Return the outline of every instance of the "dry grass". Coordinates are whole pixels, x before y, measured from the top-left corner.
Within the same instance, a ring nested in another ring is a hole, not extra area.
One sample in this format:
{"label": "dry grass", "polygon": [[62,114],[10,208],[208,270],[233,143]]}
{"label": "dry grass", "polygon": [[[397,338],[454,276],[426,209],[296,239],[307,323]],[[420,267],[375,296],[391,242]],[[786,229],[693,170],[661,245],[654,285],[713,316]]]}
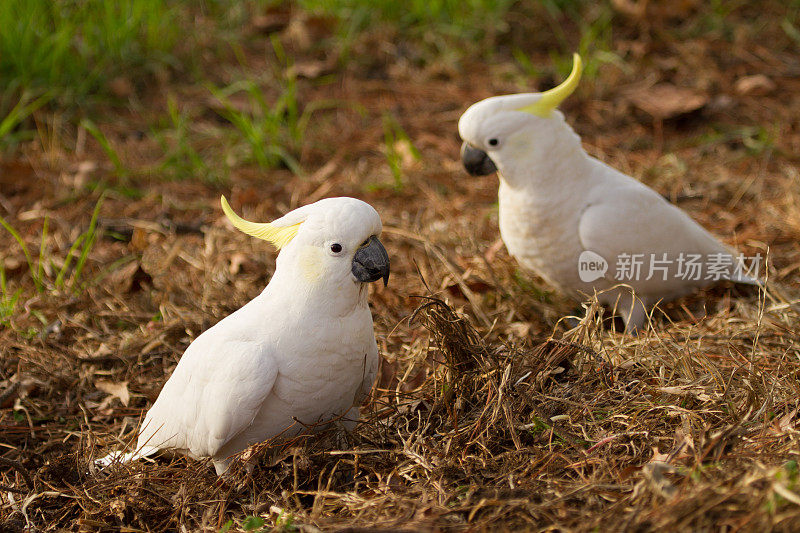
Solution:
{"label": "dry grass", "polygon": [[23,481],[36,462],[30,459],[15,480],[10,471],[5,480],[26,488],[14,496],[16,523],[77,524],[89,529],[121,526],[145,530],[165,530],[179,527],[218,529],[230,516],[261,515],[322,530],[353,524],[378,530],[505,527],[589,531],[614,525],[614,530],[796,530],[800,523],[797,490],[798,433],[795,429],[798,392],[797,336],[785,326],[797,320],[796,310],[780,305],[750,308],[751,320],[729,317],[714,319],[703,336],[685,330],[681,341],[652,335],[633,338],[603,334],[592,315],[558,341],[553,339],[527,347],[487,344],[467,320],[439,299],[426,299],[411,318],[430,333],[431,344],[409,349],[413,362],[403,376],[386,372],[363,421],[353,435],[326,434],[278,446],[260,445],[248,454],[260,459],[252,474],[239,467],[229,479],[217,479],[209,465],[181,458],[163,458],[89,474],[90,460],[111,435],[98,435],[87,420],[72,450],[38,452],[51,458],[37,467],[30,486]]}
{"label": "dry grass", "polygon": [[[497,240],[495,177],[469,178],[457,162],[456,120],[468,104],[491,94],[523,90],[532,83],[514,66],[500,38],[497,64],[470,59],[413,61],[417,50],[375,31],[352,43],[352,62],[335,71],[336,83],[298,79],[302,104],[332,98],[355,105],[317,114],[299,158],[308,175],[238,165],[225,187],[196,180],[170,182],[145,171],[117,179],[100,146],[68,127],[48,129],[51,117],[41,117],[40,137],[0,163],[0,209],[36,257],[45,215],[49,220],[42,270],[45,290],[37,294],[24,255],[10,234],[0,231],[0,249],[9,291],[22,294],[0,337],[0,530],[143,531],[243,529],[245,517],[260,514],[273,529],[414,531],[516,529],[574,531],[797,531],[800,527],[798,457],[800,265],[799,152],[797,63],[781,27],[781,5],[770,3],[759,20],[743,6],[723,28],[695,35],[670,14],[653,13],[648,27],[618,12],[610,50],[626,61],[603,66],[564,107],[590,152],[651,185],[742,252],[770,255],[768,290],[759,293],[722,285],[655,310],[650,328],[638,338],[617,334],[606,311],[589,301],[580,309],[516,266]],[[137,423],[192,338],[261,291],[274,267],[273,253],[225,225],[217,203],[221,191],[249,219],[268,220],[299,204],[338,194],[360,197],[378,208],[386,227],[383,239],[393,261],[390,286],[374,288],[371,299],[383,361],[379,381],[354,434],[327,433],[252,449],[258,466],[218,480],[209,464],[169,455],[96,473],[90,460],[134,441]],[[96,121],[128,168],[153,168],[160,159],[156,140],[133,135],[166,109],[166,92],[174,94],[199,132],[221,127],[206,95],[178,81],[143,95],[140,110]],[[644,81],[670,82],[708,97],[701,112],[655,123],[633,106],[630,96]],[[103,234],[91,249],[81,283],[53,286],[71,244],[84,232],[101,193],[91,183],[107,184],[99,220]],[[417,161],[398,143],[401,183],[387,165],[382,118],[389,111],[422,155]],[[299,22],[278,34],[299,65],[315,65],[317,52],[295,38]],[[533,52],[533,64],[549,66],[548,47],[511,29],[507,38]],[[738,91],[736,81],[763,72],[776,86],[763,94]],[[240,60],[258,72],[270,44],[243,49]],[[713,15],[695,6],[692,21]],[[552,71],[533,83],[548,86]]]}

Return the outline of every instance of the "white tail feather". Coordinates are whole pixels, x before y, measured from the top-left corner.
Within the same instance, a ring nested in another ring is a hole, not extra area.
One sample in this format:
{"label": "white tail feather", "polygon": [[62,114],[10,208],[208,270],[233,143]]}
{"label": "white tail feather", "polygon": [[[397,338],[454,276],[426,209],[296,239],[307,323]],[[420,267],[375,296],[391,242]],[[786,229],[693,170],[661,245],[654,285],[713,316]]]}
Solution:
{"label": "white tail feather", "polygon": [[133,452],[112,452],[101,458],[95,460],[95,465],[101,468],[105,468],[112,464],[124,464],[143,458],[149,457],[159,451],[159,448],[151,446],[144,446]]}

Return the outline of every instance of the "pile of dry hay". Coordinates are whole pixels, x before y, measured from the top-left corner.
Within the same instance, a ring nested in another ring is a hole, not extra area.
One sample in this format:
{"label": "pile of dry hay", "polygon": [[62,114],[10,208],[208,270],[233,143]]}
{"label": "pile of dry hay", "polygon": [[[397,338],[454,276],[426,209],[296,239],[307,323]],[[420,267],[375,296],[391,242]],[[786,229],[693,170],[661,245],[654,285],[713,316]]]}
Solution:
{"label": "pile of dry hay", "polygon": [[636,338],[602,333],[600,307],[589,307],[582,323],[559,340],[548,340],[531,349],[504,345],[488,346],[468,321],[439,299],[427,299],[411,317],[430,332],[431,345],[421,348],[406,373],[375,394],[365,412],[366,421],[347,437],[333,429],[277,447],[264,444],[246,452],[260,460],[251,474],[238,464],[230,478],[217,479],[210,464],[175,457],[118,466],[104,472],[88,473],[98,444],[111,444],[113,438],[85,432],[78,448],[67,452],[55,442],[41,454],[39,467],[34,459],[6,465],[0,479],[12,503],[0,510],[0,531],[15,531],[27,525],[43,529],[67,525],[84,530],[137,530],[218,529],[232,521],[235,530],[247,515],[267,516],[277,528],[311,530],[358,525],[376,530],[473,528],[612,529],[619,530],[797,530],[800,526],[796,419],[799,395],[797,334],[784,325],[797,322],[797,307],[778,303],[740,310],[748,317],[708,322],[706,335],[667,339],[648,334]]}

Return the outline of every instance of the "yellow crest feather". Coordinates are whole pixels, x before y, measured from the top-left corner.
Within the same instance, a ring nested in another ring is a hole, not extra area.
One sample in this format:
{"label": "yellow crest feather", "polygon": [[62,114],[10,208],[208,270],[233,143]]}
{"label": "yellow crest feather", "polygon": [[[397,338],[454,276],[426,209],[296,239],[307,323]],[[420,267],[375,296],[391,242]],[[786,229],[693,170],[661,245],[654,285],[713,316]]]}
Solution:
{"label": "yellow crest feather", "polygon": [[249,235],[269,242],[275,246],[279,250],[288,244],[295,236],[299,229],[300,223],[284,227],[277,227],[269,223],[257,223],[246,220],[240,217],[233,211],[223,194],[221,197],[221,204],[223,211],[227,217],[237,229]]}
{"label": "yellow crest feather", "polygon": [[557,106],[571,94],[576,89],[581,77],[582,69],[582,60],[576,52],[573,56],[573,64],[572,71],[566,80],[556,87],[542,93],[540,98],[536,103],[517,109],[543,118],[547,118]]}

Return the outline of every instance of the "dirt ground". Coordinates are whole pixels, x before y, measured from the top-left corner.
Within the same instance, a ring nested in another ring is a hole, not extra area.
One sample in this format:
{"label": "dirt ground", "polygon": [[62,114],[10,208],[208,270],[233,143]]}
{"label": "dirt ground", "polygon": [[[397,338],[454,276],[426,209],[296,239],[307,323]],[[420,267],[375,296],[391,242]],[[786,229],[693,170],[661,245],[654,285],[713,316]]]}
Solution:
{"label": "dirt ground", "polygon": [[[331,24],[298,10],[263,12],[247,29],[254,37],[224,64],[207,65],[218,85],[236,82],[237,64],[255,72],[273,69],[270,38],[279,40],[294,60],[298,101],[303,108],[318,103],[295,153],[303,172],[234,161],[222,180],[203,167],[165,168],[163,147],[148,128],[168,113],[170,97],[188,117],[196,151],[214,149],[214,132],[229,125],[209,91],[176,75],[119,81],[116,91],[131,104],[95,114],[94,122],[112,145],[118,162],[84,129],[45,110],[34,116],[37,136],[5,155],[0,164],[0,215],[27,246],[26,253],[9,230],[0,231],[4,275],[0,356],[0,531],[342,530],[347,531],[531,530],[542,531],[800,531],[798,460],[800,261],[800,43],[785,27],[789,10],[780,2],[741,4],[724,16],[701,3],[619,2],[610,5],[613,33],[588,55],[586,78],[561,108],[591,154],[651,185],[732,247],[767,258],[765,292],[721,285],[655,309],[650,327],[641,336],[624,336],[596,303],[570,301],[515,264],[498,238],[495,176],[469,177],[459,163],[458,117],[472,103],[491,95],[549,88],[564,77],[554,60],[568,61],[581,29],[570,18],[560,18],[567,44],[556,52],[539,29],[538,10],[514,7],[490,57],[437,55],[383,26],[357,36],[348,51],[349,61],[337,61],[314,43],[332,36]],[[135,442],[137,424],[193,338],[262,291],[274,268],[274,250],[232,229],[219,208],[220,193],[246,218],[266,222],[297,206],[330,196],[353,196],[367,201],[380,212],[393,271],[389,286],[372,288],[371,303],[382,362],[379,381],[364,410],[365,418],[352,435],[327,434],[254,450],[259,466],[220,481],[209,463],[167,455],[97,473],[91,459]],[[513,57],[521,47],[537,70],[528,72]],[[265,83],[264,94],[277,99],[278,88]],[[249,102],[231,97],[233,107],[246,110]]]}

